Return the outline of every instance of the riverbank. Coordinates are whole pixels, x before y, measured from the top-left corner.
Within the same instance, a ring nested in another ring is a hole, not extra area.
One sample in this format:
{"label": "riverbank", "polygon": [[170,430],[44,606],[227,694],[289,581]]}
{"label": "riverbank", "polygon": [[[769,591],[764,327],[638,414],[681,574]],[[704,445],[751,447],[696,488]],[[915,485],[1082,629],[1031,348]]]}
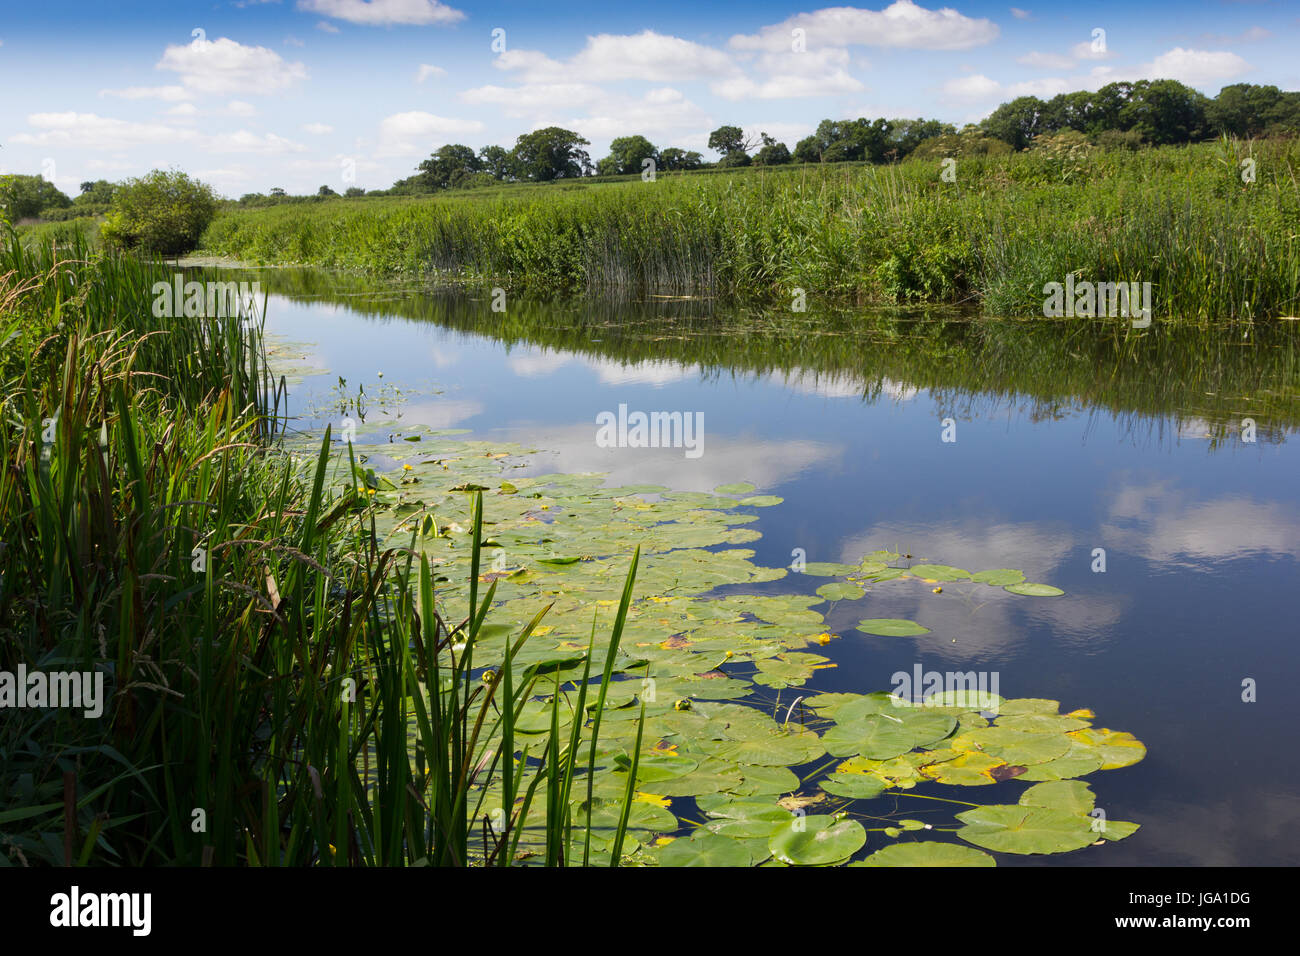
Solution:
{"label": "riverbank", "polygon": [[346,201],[222,212],[204,233],[202,253],[267,264],[308,264],[375,275],[498,285],[510,292],[762,296],[798,307],[809,298],[840,301],[964,303],[1000,316],[1042,316],[1046,282],[1151,282],[1153,319],[1209,322],[1289,316],[1300,310],[1300,250],[1293,223],[1300,221],[1300,140],[1055,154],[1033,150],[1009,156],[960,158],[947,177],[941,162],[914,159],[895,166],[794,166],[709,176],[663,175],[654,182],[609,183],[581,188],[529,187],[426,199]]}

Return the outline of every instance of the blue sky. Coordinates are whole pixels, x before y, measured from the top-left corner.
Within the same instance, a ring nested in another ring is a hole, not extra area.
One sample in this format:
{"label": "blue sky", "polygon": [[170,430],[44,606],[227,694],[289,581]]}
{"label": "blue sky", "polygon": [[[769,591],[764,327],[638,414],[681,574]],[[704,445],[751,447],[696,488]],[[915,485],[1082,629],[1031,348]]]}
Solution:
{"label": "blue sky", "polygon": [[1224,84],[1244,81],[1300,89],[1300,5],[1274,0],[1126,3],[992,3],[895,0],[858,7],[822,7],[805,2],[489,3],[424,0],[221,0],[205,3],[0,0],[0,171],[41,173],[72,195],[82,180],[123,178],[174,165],[232,196],[276,187],[311,193],[319,186],[385,188],[445,142],[512,145],[519,132],[559,124],[587,136],[596,160],[615,136],[643,133],[655,144],[707,151],[708,131],[726,123],[772,134],[792,146],[826,117],[927,116],[962,125],[1021,93],[1049,96],[1122,79],[1173,77],[1212,95]]}

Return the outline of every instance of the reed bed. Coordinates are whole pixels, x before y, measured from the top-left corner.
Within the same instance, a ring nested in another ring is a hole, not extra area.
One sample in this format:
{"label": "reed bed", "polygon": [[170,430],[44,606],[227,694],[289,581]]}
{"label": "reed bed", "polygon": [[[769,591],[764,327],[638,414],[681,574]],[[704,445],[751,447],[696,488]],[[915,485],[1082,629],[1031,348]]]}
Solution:
{"label": "reed bed", "polygon": [[[1044,284],[1069,274],[1095,281],[1153,282],[1158,317],[1217,320],[1294,314],[1300,301],[1300,190],[1296,178],[1300,146],[1293,140],[1250,143],[1225,142],[1127,152],[1098,150],[1071,157],[1031,151],[1010,156],[961,158],[954,183],[942,181],[937,161],[911,160],[892,167],[849,164],[738,170],[727,175],[664,174],[651,184],[638,181],[562,189],[546,186],[477,190],[463,196],[326,203],[222,212],[205,233],[205,251],[252,262],[308,264],[392,276],[464,279],[547,293],[611,292],[633,294],[794,296],[798,288],[808,295],[863,301],[972,303],[995,315],[1041,315]],[[1255,181],[1243,182],[1240,161],[1255,160]]]}
{"label": "reed bed", "polygon": [[[435,598],[427,562],[413,547],[380,547],[359,489],[330,476],[357,473],[350,454],[334,452],[328,431],[313,462],[279,452],[283,387],[266,368],[258,309],[225,318],[172,320],[151,314],[152,283],[171,280],[168,267],[88,250],[75,236],[70,247],[25,246],[10,229],[0,250],[0,670],[99,672],[105,676],[107,703],[97,718],[77,709],[7,710],[0,727],[0,865],[509,865],[519,837],[510,816],[492,836],[471,829],[473,793],[502,776],[510,808],[544,790],[547,863],[568,863],[583,831],[569,800],[574,780],[592,772],[597,730],[577,721],[566,741],[553,734],[532,757],[516,751],[512,717],[546,686],[538,670],[495,661],[495,675],[479,682],[472,649],[494,599],[471,585],[469,607],[454,610]],[[610,643],[616,649],[630,598],[634,561]],[[475,503],[474,578],[477,582],[482,499]],[[577,756],[583,734],[590,737],[590,762]],[[517,653],[536,621],[511,644]]]}

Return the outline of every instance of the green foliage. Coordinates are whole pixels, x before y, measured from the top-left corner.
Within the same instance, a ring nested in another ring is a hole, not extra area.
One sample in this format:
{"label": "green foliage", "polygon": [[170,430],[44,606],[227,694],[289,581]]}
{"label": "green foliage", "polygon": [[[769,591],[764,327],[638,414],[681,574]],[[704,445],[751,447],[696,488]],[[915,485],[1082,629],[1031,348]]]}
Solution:
{"label": "green foliage", "polygon": [[582,147],[590,144],[576,132],[553,126],[520,135],[513,150],[514,167],[520,178],[542,182],[565,178],[575,178],[586,174],[591,168],[590,156]]}
{"label": "green foliage", "polygon": [[112,210],[101,227],[101,237],[111,245],[169,256],[180,255],[195,248],[203,231],[215,215],[217,203],[212,188],[178,171],[155,170],[142,177],[128,180],[119,187],[114,196]]}
{"label": "green foliage", "polygon": [[615,138],[611,143],[609,155],[598,164],[598,170],[601,175],[621,175],[638,174],[642,172],[644,160],[651,159],[657,164],[661,161],[658,152],[653,144],[642,135]]}
{"label": "green foliage", "polygon": [[[1300,217],[1300,191],[1290,173],[1300,164],[1300,142],[1280,140],[1241,146],[1231,157],[1217,144],[1120,151],[1086,149],[1071,135],[1061,157],[1050,146],[1009,155],[963,155],[954,183],[941,181],[939,165],[925,155],[890,166],[831,164],[662,174],[653,191],[636,182],[515,185],[446,194],[435,200],[367,199],[366,203],[325,203],[305,211],[294,208],[223,211],[205,234],[204,249],[246,261],[301,262],[394,275],[501,282],[542,292],[579,292],[592,289],[682,295],[752,294],[785,297],[793,287],[823,298],[972,303],[999,315],[1042,315],[1043,285],[1073,272],[1092,280],[1153,281],[1158,318],[1210,321],[1294,314],[1300,298],[1300,249],[1290,238]],[[1242,183],[1240,161],[1248,155],[1257,162],[1257,182]]]}
{"label": "green foliage", "polygon": [[38,216],[44,208],[61,209],[71,206],[73,201],[54,185],[40,176],[9,174],[0,176],[0,217],[12,223]]}
{"label": "green foliage", "polygon": [[[721,154],[724,158],[735,157],[745,153],[751,148],[753,144],[745,140],[743,130],[739,127],[732,125],[724,125],[711,132],[707,144],[709,148]],[[740,164],[733,159],[731,166]]]}

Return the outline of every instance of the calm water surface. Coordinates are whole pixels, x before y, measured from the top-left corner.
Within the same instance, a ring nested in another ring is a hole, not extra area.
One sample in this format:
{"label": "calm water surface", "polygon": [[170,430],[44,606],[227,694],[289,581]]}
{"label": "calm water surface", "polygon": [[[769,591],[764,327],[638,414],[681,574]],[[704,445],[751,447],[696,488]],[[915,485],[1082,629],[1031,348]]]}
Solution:
{"label": "calm water surface", "polygon": [[[403,411],[404,419],[540,448],[530,471],[602,471],[616,484],[654,482],[689,491],[746,480],[786,501],[759,513],[756,563],[787,567],[797,547],[812,561],[858,562],[864,552],[893,546],[920,559],[972,569],[1012,567],[1068,592],[1056,599],[1015,598],[995,589],[950,584],[939,597],[917,582],[877,588],[863,601],[840,601],[827,616],[828,629],[843,636],[824,650],[839,666],[819,673],[808,689],[863,692],[890,688],[890,674],[914,669],[996,671],[1003,697],[1046,697],[1097,712],[1096,725],[1130,731],[1146,744],[1149,756],[1136,766],[1088,776],[1109,818],[1141,822],[1137,835],[1099,851],[1033,859],[999,854],[999,865],[1286,864],[1300,862],[1300,763],[1292,759],[1300,662],[1297,590],[1300,550],[1300,336],[1290,328],[1216,333],[979,321],[946,314],[844,312],[800,316],[688,301],[594,306],[513,304],[505,316],[490,312],[489,300],[371,289],[310,273],[263,274],[269,331],[322,371],[291,387],[291,408],[309,423],[341,376],[375,394],[385,384],[418,391]],[[680,449],[603,449],[595,445],[596,415],[624,404],[631,410],[703,412],[703,454],[692,460]],[[920,638],[874,638],[853,629],[862,616],[919,619],[933,630]],[[988,803],[1016,799],[1008,784],[951,794]],[[829,579],[792,575],[759,589],[812,591]],[[1257,702],[1243,702],[1243,680],[1256,682]],[[945,418],[954,420],[956,441],[940,440]],[[1105,549],[1105,573],[1093,571],[1097,548]],[[1255,442],[1241,431],[1247,416],[1255,421]]]}

